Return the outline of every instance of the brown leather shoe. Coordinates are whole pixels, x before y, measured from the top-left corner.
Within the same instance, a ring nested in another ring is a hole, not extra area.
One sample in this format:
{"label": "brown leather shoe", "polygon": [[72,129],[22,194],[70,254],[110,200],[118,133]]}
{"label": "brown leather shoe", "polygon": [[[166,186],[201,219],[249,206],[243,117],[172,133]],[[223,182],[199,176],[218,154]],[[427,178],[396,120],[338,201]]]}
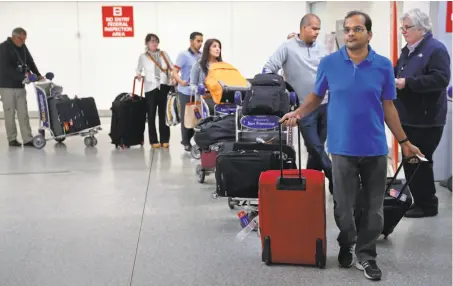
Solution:
{"label": "brown leather shoe", "polygon": [[158,143],[154,143],[156,144],[151,144],[152,148],[157,149],[161,148],[160,147],[160,144]]}
{"label": "brown leather shoe", "polygon": [[163,143],[162,146],[163,148],[168,149],[169,147],[169,143]]}

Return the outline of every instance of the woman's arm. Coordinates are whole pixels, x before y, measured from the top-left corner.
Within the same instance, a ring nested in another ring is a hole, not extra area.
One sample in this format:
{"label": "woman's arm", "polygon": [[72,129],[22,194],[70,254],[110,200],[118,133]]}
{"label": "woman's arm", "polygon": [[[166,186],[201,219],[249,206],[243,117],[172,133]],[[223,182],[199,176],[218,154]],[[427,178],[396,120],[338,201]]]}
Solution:
{"label": "woman's arm", "polygon": [[136,76],[139,78],[141,78],[141,74],[143,70],[144,66],[143,55],[142,53],[139,57],[137,66],[136,71]]}

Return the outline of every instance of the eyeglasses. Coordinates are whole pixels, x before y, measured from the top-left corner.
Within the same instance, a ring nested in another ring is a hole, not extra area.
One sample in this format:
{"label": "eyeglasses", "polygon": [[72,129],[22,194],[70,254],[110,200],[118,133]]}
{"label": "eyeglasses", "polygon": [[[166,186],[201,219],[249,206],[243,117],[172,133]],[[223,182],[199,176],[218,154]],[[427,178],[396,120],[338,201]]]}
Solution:
{"label": "eyeglasses", "polygon": [[343,30],[344,34],[349,34],[351,30],[355,33],[360,33],[365,31],[367,30],[363,27],[359,26],[353,28],[349,28],[345,27]]}
{"label": "eyeglasses", "polygon": [[401,32],[402,31],[406,31],[416,26],[412,25],[410,26],[403,26],[399,28]]}

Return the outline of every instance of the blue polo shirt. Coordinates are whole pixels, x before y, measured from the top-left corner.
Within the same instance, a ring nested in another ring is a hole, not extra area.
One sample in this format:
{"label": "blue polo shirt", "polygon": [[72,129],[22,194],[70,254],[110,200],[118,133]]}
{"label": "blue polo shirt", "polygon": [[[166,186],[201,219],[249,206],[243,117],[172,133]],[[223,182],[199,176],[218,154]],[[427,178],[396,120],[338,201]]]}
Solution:
{"label": "blue polo shirt", "polygon": [[384,117],[383,100],[394,100],[396,96],[396,89],[393,68],[390,60],[378,54],[370,47],[368,57],[358,65],[354,64],[350,59],[344,46],[342,49],[327,56],[322,59],[318,68],[314,93],[319,96],[324,96],[329,89],[328,117],[327,122],[328,134],[327,141],[329,153],[340,155],[361,157],[387,155],[389,151],[386,139]]}
{"label": "blue polo shirt", "polygon": [[[184,51],[179,54],[174,65],[176,67],[180,69],[180,78],[185,81],[190,82],[190,75],[192,67],[200,58],[201,56],[201,52],[195,53],[189,48],[189,49]],[[190,85],[188,86],[182,86],[178,85],[177,90],[179,92],[186,95],[191,95],[191,89]]]}

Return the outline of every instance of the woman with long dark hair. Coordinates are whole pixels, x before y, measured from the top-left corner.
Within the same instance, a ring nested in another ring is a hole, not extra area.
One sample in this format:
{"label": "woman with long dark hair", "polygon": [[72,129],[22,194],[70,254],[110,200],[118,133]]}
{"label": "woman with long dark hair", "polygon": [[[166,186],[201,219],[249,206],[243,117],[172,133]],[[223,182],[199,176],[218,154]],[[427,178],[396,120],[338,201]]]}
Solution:
{"label": "woman with long dark hair", "polygon": [[205,83],[205,79],[208,73],[210,65],[217,62],[222,62],[221,49],[221,42],[216,39],[208,39],[205,43],[203,49],[202,56],[199,62],[193,65],[191,72],[190,81],[190,86],[197,86]]}
{"label": "woman with long dark hair", "polygon": [[[148,34],[145,39],[146,52],[140,55],[136,72],[139,79],[142,79],[142,73],[144,73],[144,85],[145,97],[148,108],[148,123],[149,139],[150,143],[153,148],[158,148],[162,147],[169,148],[170,128],[166,124],[166,118],[165,120],[167,95],[170,90],[171,84],[171,71],[173,68],[173,63],[167,53],[157,48],[160,41],[157,35],[153,34]],[[157,109],[159,120],[159,129],[160,141],[158,137],[155,124],[156,114]]]}

